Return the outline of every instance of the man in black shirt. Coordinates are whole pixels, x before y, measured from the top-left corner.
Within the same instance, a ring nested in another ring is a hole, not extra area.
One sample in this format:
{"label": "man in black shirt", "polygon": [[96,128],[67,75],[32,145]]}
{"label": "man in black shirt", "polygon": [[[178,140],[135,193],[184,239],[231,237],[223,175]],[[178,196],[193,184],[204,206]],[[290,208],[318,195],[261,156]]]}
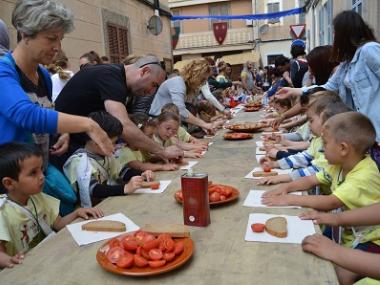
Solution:
{"label": "man in black shirt", "polygon": [[[87,116],[92,112],[104,110],[120,120],[123,126],[123,131],[122,138],[132,147],[137,147],[159,156],[165,159],[172,158],[177,158],[183,156],[183,152],[178,147],[174,146],[164,148],[159,145],[142,133],[129,118],[127,110],[133,100],[133,96],[142,96],[153,95],[156,91],[158,87],[165,79],[165,71],[163,70],[157,57],[153,56],[145,56],[137,60],[134,64],[127,65],[119,64],[95,65],[89,66],[81,70],[70,79],[61,92],[55,102],[55,110],[66,113]],[[70,155],[78,148],[83,146],[85,142],[82,136],[71,136],[69,153],[64,156]]]}

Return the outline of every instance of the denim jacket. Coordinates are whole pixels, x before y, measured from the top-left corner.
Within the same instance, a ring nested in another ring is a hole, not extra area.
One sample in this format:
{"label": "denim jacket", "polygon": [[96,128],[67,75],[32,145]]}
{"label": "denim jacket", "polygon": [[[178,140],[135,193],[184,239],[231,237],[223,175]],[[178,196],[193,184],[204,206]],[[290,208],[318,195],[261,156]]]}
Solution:
{"label": "denim jacket", "polygon": [[[340,64],[337,70],[323,87],[328,90],[338,92],[343,102],[354,110],[362,113],[368,117],[376,128],[376,141],[380,142],[380,58],[380,44],[376,42],[369,42],[358,48],[351,62],[344,62]],[[347,88],[344,82],[347,74],[351,87],[352,88]]]}

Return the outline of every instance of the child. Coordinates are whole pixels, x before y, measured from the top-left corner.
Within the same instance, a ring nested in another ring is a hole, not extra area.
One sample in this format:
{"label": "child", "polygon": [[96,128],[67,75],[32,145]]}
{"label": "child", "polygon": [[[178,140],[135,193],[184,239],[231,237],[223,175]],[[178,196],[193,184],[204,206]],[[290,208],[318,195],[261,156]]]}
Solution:
{"label": "child", "polygon": [[[347,248],[340,246],[331,240],[319,234],[306,237],[302,243],[303,250],[314,254],[324,259],[334,262],[337,274],[340,284],[352,284],[361,278],[366,276],[380,280],[380,247],[375,245],[371,242],[364,243],[366,247],[371,249],[369,253],[358,250]],[[335,226],[378,226],[380,223],[380,202],[372,205],[348,211],[341,212],[336,214],[311,211],[300,215],[300,219],[309,219],[314,220],[314,223]],[[373,280],[373,284],[380,284],[380,282]],[[363,282],[370,280],[364,278]]]}
{"label": "child", "polygon": [[63,228],[68,224],[79,217],[87,219],[91,216],[95,218],[103,217],[103,213],[100,209],[92,208],[85,209],[81,208],[64,217],[59,216],[59,200],[42,193],[44,183],[43,164],[43,156],[41,151],[35,145],[22,143],[8,143],[0,146],[0,186],[7,194],[0,196],[0,268],[6,267],[10,268],[17,264],[21,263],[24,257],[24,253],[34,247],[50,234]]}
{"label": "child", "polygon": [[[360,208],[380,201],[380,175],[375,162],[366,154],[369,148],[374,144],[376,135],[374,127],[367,117],[357,112],[346,112],[332,117],[323,125],[322,134],[325,156],[330,166],[319,172],[311,176],[300,178],[299,180],[289,183],[278,189],[265,193],[263,199],[264,204],[273,206],[292,205],[313,208],[319,210],[327,211],[340,208],[349,209]],[[380,228],[372,230],[363,229],[352,231],[346,228],[343,233],[342,240],[344,245],[359,248],[366,242],[371,241],[378,246],[380,245]],[[319,185],[325,185],[330,187],[331,191],[331,195],[304,196],[292,195],[283,195],[295,191],[299,191],[306,190]]]}
{"label": "child", "polygon": [[[151,170],[152,171],[170,171],[178,169],[178,165],[174,163],[156,163],[150,162],[151,156],[145,152],[141,151],[137,148],[123,146],[117,150],[118,161],[121,161],[129,167],[129,168],[134,169],[141,171]],[[155,124],[149,116],[143,113],[137,113],[130,116],[130,118],[136,125],[140,129],[149,136],[152,137],[155,131]]]}
{"label": "child", "polygon": [[317,172],[323,167],[327,166],[327,162],[321,150],[322,148],[322,140],[320,136],[322,125],[324,121],[336,114],[349,111],[350,109],[348,108],[338,99],[339,97],[323,95],[311,103],[306,113],[309,121],[309,126],[311,131],[315,136],[311,141],[309,148],[305,151],[284,158],[277,161],[272,161],[266,157],[259,162],[267,167],[274,168],[288,169],[291,168],[300,168],[299,170],[295,170],[288,174],[280,175],[273,177],[269,177],[261,179],[257,182],[260,184],[274,184],[293,181],[302,177],[311,175]]}
{"label": "child", "polygon": [[[147,179],[151,179],[153,175],[151,171],[142,172],[136,170],[127,168],[114,157],[106,157],[94,141],[88,138],[84,149],[78,149],[66,162],[64,166],[64,172],[75,189],[79,191],[80,200],[83,207],[89,207],[98,200],[111,196],[126,195],[132,193],[140,187],[144,177]],[[89,115],[90,118],[97,122],[102,129],[106,132],[111,140],[115,144],[122,132],[123,128],[119,120],[105,112],[94,112]]]}

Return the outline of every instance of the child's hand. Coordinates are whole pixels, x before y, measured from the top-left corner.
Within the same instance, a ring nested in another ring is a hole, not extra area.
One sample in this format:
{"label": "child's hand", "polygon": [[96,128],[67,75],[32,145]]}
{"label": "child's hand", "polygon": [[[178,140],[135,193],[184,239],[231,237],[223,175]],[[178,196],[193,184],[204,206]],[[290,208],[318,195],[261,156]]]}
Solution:
{"label": "child's hand", "polygon": [[165,171],[173,171],[179,169],[179,165],[178,165],[174,163],[170,163],[166,164],[163,164],[162,166],[162,170]]}
{"label": "child's hand", "polygon": [[276,158],[276,156],[279,150],[276,148],[272,147],[273,148],[269,148],[267,151],[267,156],[269,156],[271,158]]}
{"label": "child's hand", "polygon": [[199,158],[201,157],[201,153],[194,151],[185,151],[185,158]]}
{"label": "child's hand", "polygon": [[78,217],[85,219],[89,219],[89,217],[96,218],[100,218],[104,216],[104,215],[101,209],[97,208],[80,208],[76,210],[77,216]]}
{"label": "child's hand", "polygon": [[288,206],[289,204],[288,199],[287,199],[289,195],[283,195],[279,196],[272,196],[262,197],[262,198],[261,202],[265,205],[270,206]]}
{"label": "child's hand", "polygon": [[338,217],[338,215],[337,214],[325,213],[316,211],[312,210],[314,211],[310,211],[300,214],[299,217],[303,220],[313,220],[314,224],[324,224],[334,226],[339,226]]}
{"label": "child's hand", "polygon": [[277,168],[278,166],[277,162],[276,161],[272,161],[268,156],[264,156],[266,157],[261,158],[259,162],[263,168],[266,167],[268,167],[272,169],[273,168]]}
{"label": "child's hand", "polygon": [[22,252],[20,252],[13,256],[10,256],[4,252],[0,252],[0,269],[5,268],[13,268],[15,265],[20,264],[23,262],[25,256],[24,255]]}
{"label": "child's hand", "polygon": [[149,170],[144,171],[141,175],[146,181],[150,181],[154,180],[154,175],[153,171]]}
{"label": "child's hand", "polygon": [[324,259],[328,260],[332,260],[339,249],[339,245],[335,243],[335,242],[324,236],[319,234],[316,234],[308,236],[302,241],[302,247],[305,252],[308,252],[316,255]]}
{"label": "child's hand", "polygon": [[281,174],[283,175],[279,175],[270,177],[265,177],[257,181],[257,185],[266,185],[277,184],[285,182],[290,182],[291,180],[290,176],[287,174]]}
{"label": "child's hand", "polygon": [[132,193],[138,189],[142,187],[143,177],[141,176],[133,176],[127,184],[125,184],[124,189],[124,194],[128,194]]}
{"label": "child's hand", "polygon": [[262,197],[271,197],[276,196],[287,195],[288,193],[287,187],[282,186],[280,187],[275,188],[277,189],[267,191],[263,193]]}

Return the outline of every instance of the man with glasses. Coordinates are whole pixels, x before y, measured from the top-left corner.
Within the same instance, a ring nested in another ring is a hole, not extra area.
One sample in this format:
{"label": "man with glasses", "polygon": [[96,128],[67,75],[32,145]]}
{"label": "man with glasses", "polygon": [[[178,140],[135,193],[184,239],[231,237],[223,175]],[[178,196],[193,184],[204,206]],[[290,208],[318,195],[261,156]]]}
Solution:
{"label": "man with glasses", "polygon": [[[119,119],[123,126],[123,132],[122,137],[131,147],[138,147],[149,152],[157,155],[165,159],[178,158],[182,156],[184,152],[175,146],[163,148],[141,132],[129,118],[127,109],[131,106],[134,96],[148,96],[154,94],[159,86],[165,79],[166,74],[162,67],[158,58],[150,55],[142,57],[132,64],[127,65],[121,64],[94,65],[81,70],[73,76],[63,89],[55,103],[56,110],[72,114],[87,116],[92,112],[104,110]],[[83,135],[74,135],[70,137],[70,143],[69,152],[56,164],[61,167],[66,157],[70,155],[77,149],[84,146],[85,141]]]}

